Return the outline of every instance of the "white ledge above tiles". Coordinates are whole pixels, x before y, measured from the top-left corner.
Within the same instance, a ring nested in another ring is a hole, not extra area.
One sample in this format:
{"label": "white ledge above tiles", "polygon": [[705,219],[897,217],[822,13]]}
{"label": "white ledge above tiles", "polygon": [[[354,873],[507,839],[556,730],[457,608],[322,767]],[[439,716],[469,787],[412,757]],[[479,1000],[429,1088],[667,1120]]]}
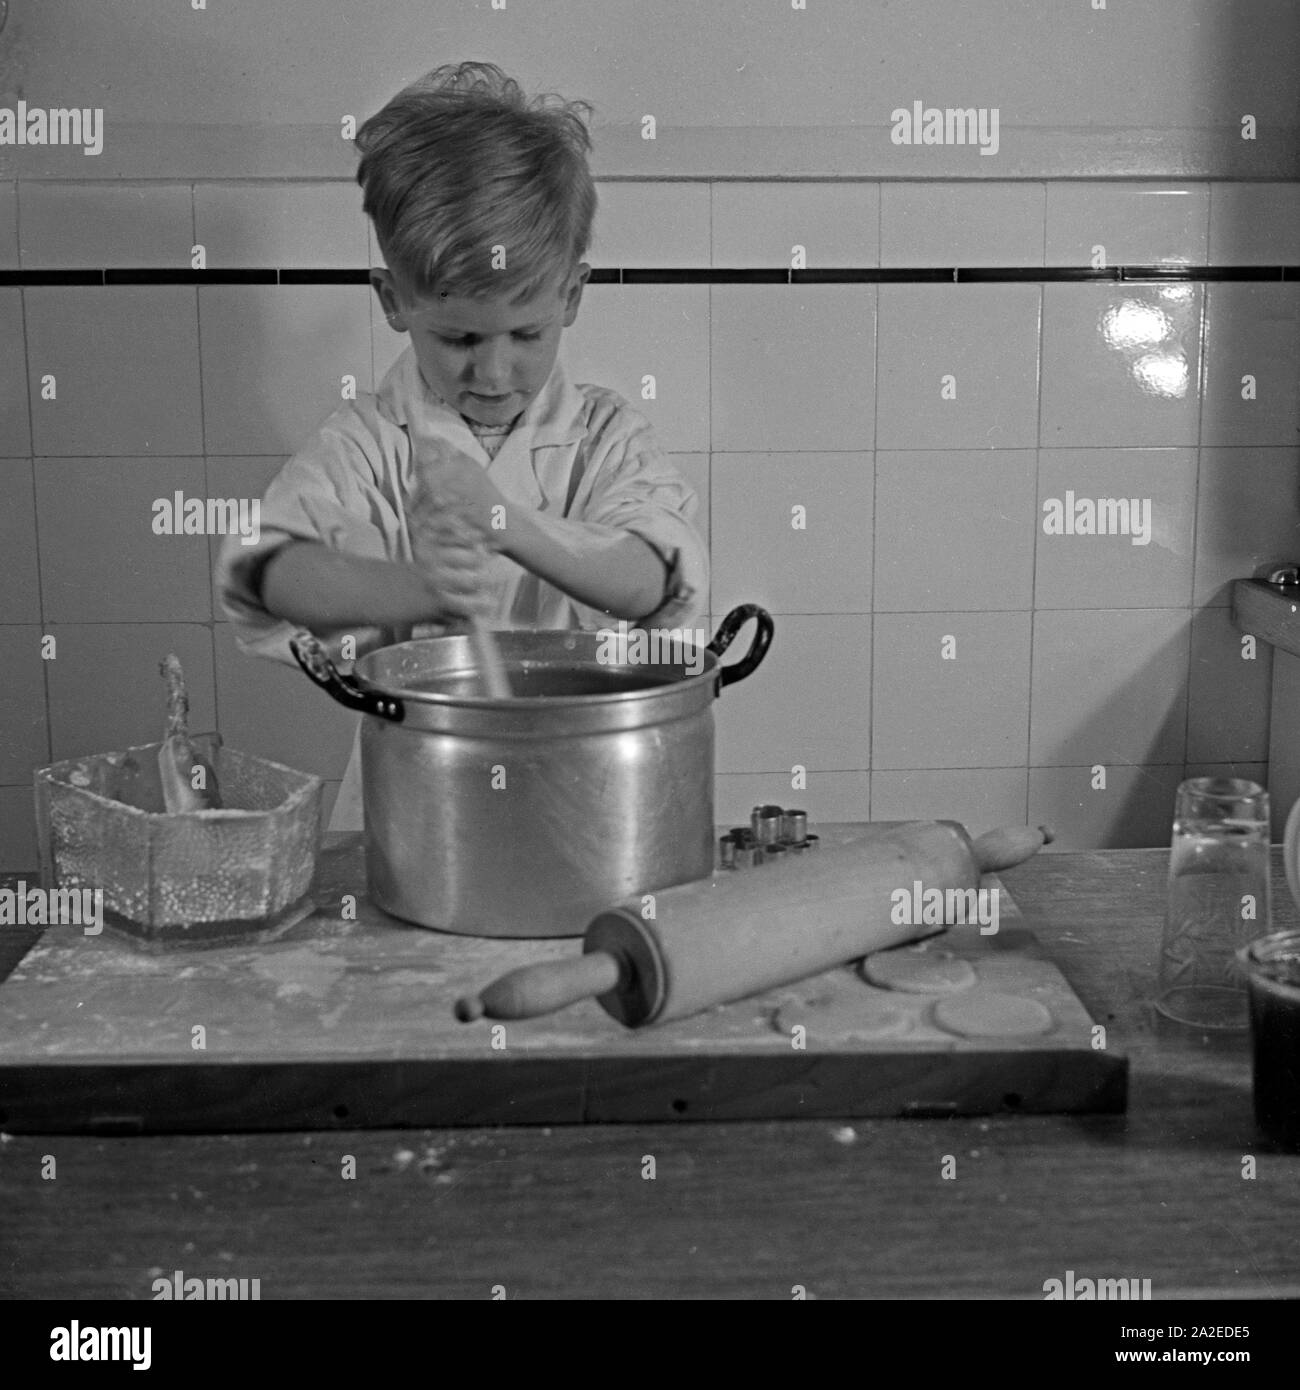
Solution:
{"label": "white ledge above tiles", "polygon": [[[894,145],[888,123],[854,126],[659,126],[655,140],[643,140],[638,125],[594,125],[592,169],[597,179],[795,179],[799,180],[1076,179],[1102,178],[1264,180],[1300,180],[1300,126],[1271,131],[1268,140],[1243,141],[1236,126],[1150,128],[1017,126],[1001,122],[997,154],[983,155],[978,145]],[[357,163],[353,148],[334,125],[286,126],[184,123],[108,123],[101,154],[87,157],[79,147],[7,146],[0,153],[0,178],[67,180],[106,179],[350,179]]]}

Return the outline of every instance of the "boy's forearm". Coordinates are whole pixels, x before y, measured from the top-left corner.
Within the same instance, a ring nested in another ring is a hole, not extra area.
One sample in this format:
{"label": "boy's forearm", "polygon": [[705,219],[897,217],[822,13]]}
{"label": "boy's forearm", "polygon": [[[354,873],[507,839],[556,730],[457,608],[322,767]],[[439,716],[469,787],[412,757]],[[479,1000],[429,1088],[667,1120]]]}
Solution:
{"label": "boy's forearm", "polygon": [[657,610],[663,602],[667,573],[665,563],[645,540],[630,532],[592,544],[589,532],[580,545],[567,542],[563,530],[572,527],[576,532],[581,524],[544,519],[512,507],[508,511],[502,550],[509,558],[585,605],[625,620],[638,620]]}
{"label": "boy's forearm", "polygon": [[415,567],[341,553],[319,543],[301,541],[288,543],[274,554],[263,568],[260,587],[263,605],[274,615],[309,627],[334,628],[351,624],[380,626],[435,621],[440,616],[437,598]]}

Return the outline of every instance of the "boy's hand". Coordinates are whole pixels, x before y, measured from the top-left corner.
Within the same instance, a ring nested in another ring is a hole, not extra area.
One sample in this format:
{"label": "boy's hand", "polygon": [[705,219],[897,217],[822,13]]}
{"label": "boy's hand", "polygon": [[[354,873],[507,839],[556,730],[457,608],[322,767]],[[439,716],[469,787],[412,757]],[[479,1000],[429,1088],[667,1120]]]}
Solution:
{"label": "boy's hand", "polygon": [[490,618],[496,608],[489,584],[487,569],[489,555],[476,533],[451,512],[427,512],[422,516],[408,518],[413,559],[434,599],[445,613],[462,618]]}
{"label": "boy's hand", "polygon": [[503,539],[507,503],[485,469],[473,459],[445,446],[440,440],[414,439],[413,444],[417,489],[411,503],[412,509],[419,512],[455,510],[462,520],[477,531],[483,544],[492,549],[499,549]]}
{"label": "boy's hand", "polygon": [[[420,571],[435,601],[451,616],[490,618],[496,608],[487,573],[489,553],[485,538],[461,499],[448,470],[439,469],[436,477],[423,473],[408,504],[407,519],[413,562]],[[471,460],[465,461],[479,473],[483,471]]]}

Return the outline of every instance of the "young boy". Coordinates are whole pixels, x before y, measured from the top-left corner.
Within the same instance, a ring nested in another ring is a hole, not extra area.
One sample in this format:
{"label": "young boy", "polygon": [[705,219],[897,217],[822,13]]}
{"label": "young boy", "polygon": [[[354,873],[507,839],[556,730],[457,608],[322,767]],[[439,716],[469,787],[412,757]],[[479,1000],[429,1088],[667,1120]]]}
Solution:
{"label": "young boy", "polygon": [[[572,383],[557,357],[562,330],[574,322],[590,267],[581,261],[589,245],[597,197],[586,161],[585,103],[527,102],[518,85],[489,63],[442,67],[400,92],[358,132],[359,182],[387,266],[370,277],[389,324],[412,340],[376,391],[338,409],[273,480],[262,502],[260,540],[251,547],[229,537],[217,569],[222,602],[244,652],[293,663],[287,640],[297,626],[307,626],[337,652],[340,637],[351,634],[358,655],[395,642],[443,634],[475,616],[501,628],[597,628],[621,618],[648,628],[679,628],[699,622],[708,581],[707,548],[692,525],[696,496],[668,463],[644,418],[609,389]],[[355,741],[330,828],[362,829],[358,747]]]}

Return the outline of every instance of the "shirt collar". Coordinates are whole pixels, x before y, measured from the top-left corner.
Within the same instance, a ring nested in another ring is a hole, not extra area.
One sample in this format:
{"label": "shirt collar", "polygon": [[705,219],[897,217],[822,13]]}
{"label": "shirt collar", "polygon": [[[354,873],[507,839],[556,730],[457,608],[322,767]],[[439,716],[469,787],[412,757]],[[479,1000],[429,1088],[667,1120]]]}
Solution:
{"label": "shirt collar", "polygon": [[[581,439],[584,433],[583,418],[587,399],[570,379],[561,354],[557,358],[547,381],[528,406],[512,432],[529,448],[565,445]],[[376,393],[381,408],[398,426],[405,426],[417,411],[438,423],[449,435],[461,430],[467,437],[471,433],[460,414],[428,388],[421,374],[413,348],[408,346],[385,375]]]}

